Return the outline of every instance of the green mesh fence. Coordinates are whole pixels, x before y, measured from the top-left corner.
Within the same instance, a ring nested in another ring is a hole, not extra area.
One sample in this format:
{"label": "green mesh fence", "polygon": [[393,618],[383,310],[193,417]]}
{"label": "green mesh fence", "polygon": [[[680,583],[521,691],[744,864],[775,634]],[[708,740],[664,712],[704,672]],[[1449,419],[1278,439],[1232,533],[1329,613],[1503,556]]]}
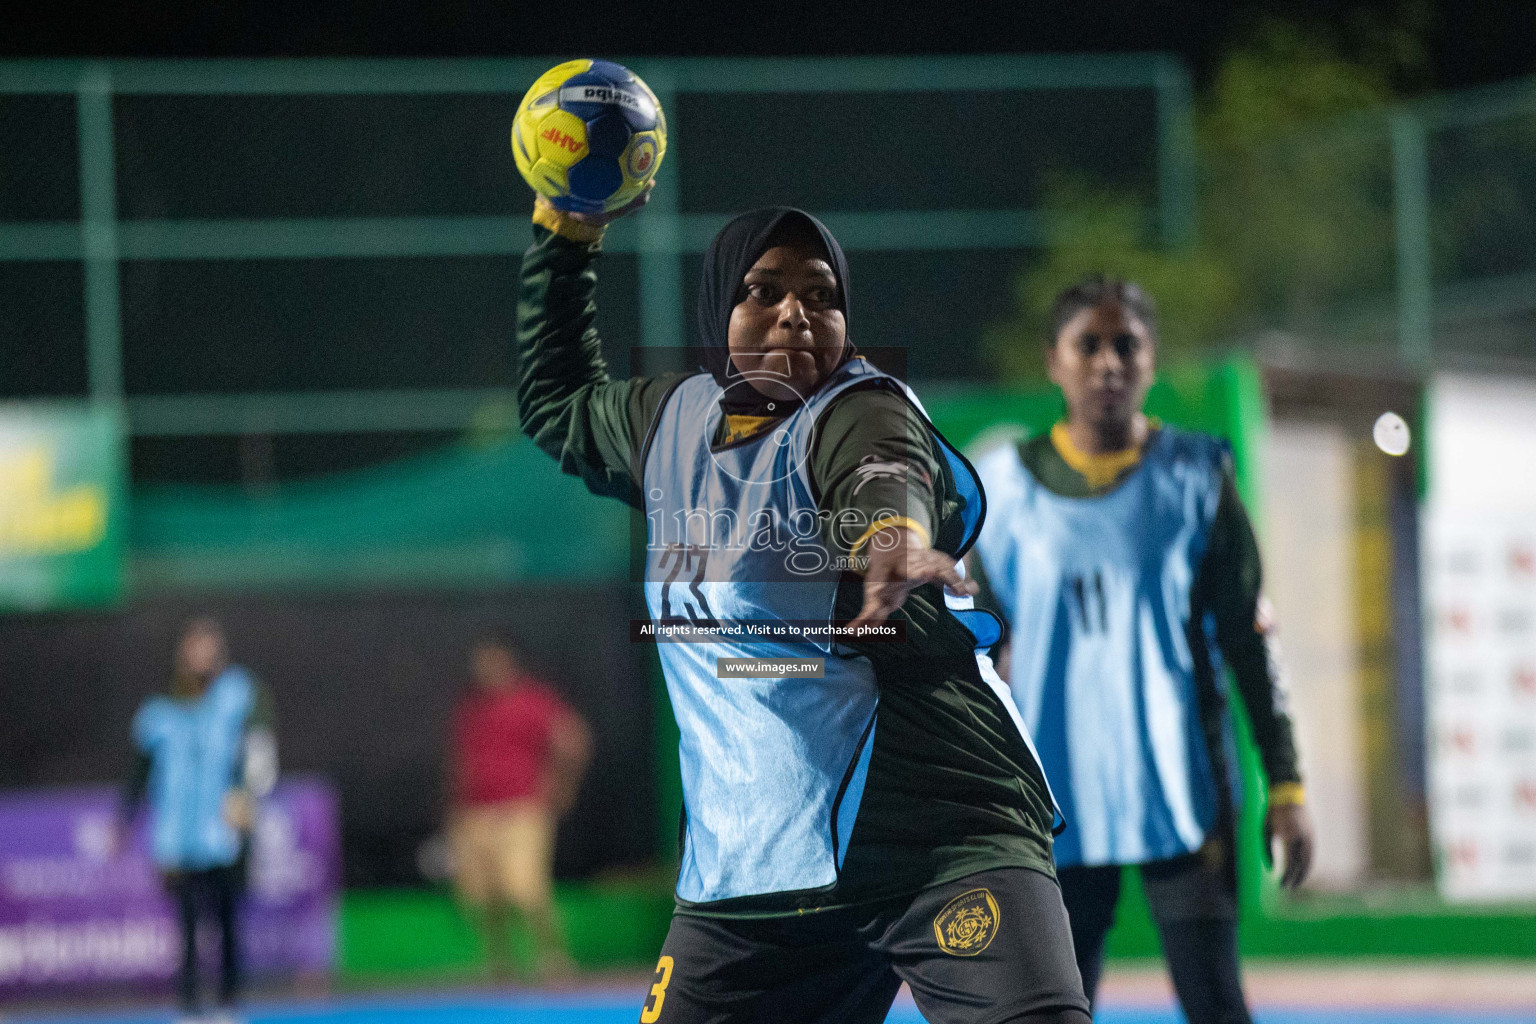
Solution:
{"label": "green mesh fence", "polygon": [[[527,244],[531,195],[512,165],[507,129],[524,89],[556,60],[0,61],[0,356],[34,368],[0,380],[0,395],[66,395],[125,401],[136,438],[278,434],[278,475],[284,475],[285,435],[461,429],[513,382],[510,352],[518,256]],[[989,311],[1005,304],[1016,268],[1042,236],[1035,212],[1046,177],[1065,167],[1116,183],[1171,231],[1189,217],[1188,78],[1176,60],[1157,56],[630,60],[667,108],[671,143],[650,209],[609,233],[599,321],[611,351],[686,345],[692,291],[688,263],[728,215],[748,206],[791,202],[823,213],[853,253],[864,344],[910,346],[914,372],[936,376],[976,374],[979,360],[964,358]],[[930,311],[961,282],[975,299],[969,319],[940,325]],[[140,444],[135,469],[152,477],[173,476],[177,452]],[[355,398],[393,391],[397,424]]]}
{"label": "green mesh fence", "polygon": [[[1536,81],[1522,81],[1488,90],[1439,97],[1427,102],[1354,115],[1336,124],[1302,132],[1267,148],[1248,168],[1241,202],[1219,216],[1218,230],[1246,233],[1260,270],[1250,277],[1261,291],[1264,323],[1287,332],[1291,342],[1323,348],[1342,342],[1360,353],[1378,353],[1413,366],[1439,360],[1536,359]],[[1208,180],[1231,181],[1232,170],[1215,160],[1201,169]],[[1286,258],[1262,263],[1266,251],[1285,252]]]}

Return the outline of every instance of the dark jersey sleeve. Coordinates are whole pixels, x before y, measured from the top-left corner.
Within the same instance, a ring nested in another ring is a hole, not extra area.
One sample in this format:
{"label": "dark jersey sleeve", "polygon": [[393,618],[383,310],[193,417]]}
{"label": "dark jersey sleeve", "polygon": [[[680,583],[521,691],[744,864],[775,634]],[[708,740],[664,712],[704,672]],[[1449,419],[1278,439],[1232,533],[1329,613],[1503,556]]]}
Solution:
{"label": "dark jersey sleeve", "polygon": [[916,527],[933,543],[938,543],[936,524],[941,518],[936,495],[943,485],[935,443],[923,419],[903,397],[885,388],[852,390],[834,401],[818,425],[811,453],[810,476],[826,518],[825,541],[833,555],[848,555],[880,525],[898,524]]}
{"label": "dark jersey sleeve", "polygon": [[534,242],[523,258],[518,308],[517,345],[520,368],[518,399],[522,430],[543,450],[558,461],[563,472],[580,477],[592,493],[618,498],[639,507],[639,455],[651,420],[677,376],[615,380],[608,375],[595,322],[597,271],[601,244],[575,241],[535,224]]}
{"label": "dark jersey sleeve", "polygon": [[1248,715],[1269,785],[1300,780],[1286,689],[1267,616],[1261,612],[1262,568],[1258,545],[1229,467],[1224,474],[1223,486],[1208,547],[1195,584],[1194,609],[1197,619],[1209,610],[1215,621],[1217,643],[1232,673]]}
{"label": "dark jersey sleeve", "polygon": [[[820,509],[839,534],[826,540],[834,554],[867,554],[859,545],[881,521],[901,521],[926,533],[933,548],[953,553],[958,548],[963,526],[959,495],[925,419],[900,395],[885,388],[851,391],[833,403],[820,426],[811,456],[810,477],[819,495]],[[942,589],[937,583],[915,587],[892,618],[905,622],[908,643],[852,642],[849,648],[871,658],[878,679],[889,681],[910,672],[933,670],[933,664],[944,663],[944,671],[975,671],[974,637],[947,609]],[[840,580],[834,606],[834,619],[847,620],[857,615],[863,603],[863,576],[850,570]],[[838,528],[839,521],[855,524],[849,529]]]}

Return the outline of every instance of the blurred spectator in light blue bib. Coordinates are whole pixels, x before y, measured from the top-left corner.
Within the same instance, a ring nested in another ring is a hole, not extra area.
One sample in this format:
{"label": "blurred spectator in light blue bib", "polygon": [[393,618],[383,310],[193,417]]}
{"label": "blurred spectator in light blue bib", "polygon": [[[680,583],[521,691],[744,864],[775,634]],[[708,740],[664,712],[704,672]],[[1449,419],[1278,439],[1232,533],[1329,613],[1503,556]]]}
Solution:
{"label": "blurred spectator in light blue bib", "polygon": [[124,797],[123,819],[125,826],[147,797],[151,854],[177,904],[182,935],[180,1002],[187,1020],[196,1019],[199,1008],[196,934],[200,919],[214,918],[221,937],[220,1009],[210,1022],[232,1022],[241,982],[238,912],[257,802],[276,782],[277,764],[270,700],[248,671],[229,662],[224,631],[217,621],[203,617],[188,624],[180,637],[169,695],[150,696],[138,710],[131,729],[138,758]]}

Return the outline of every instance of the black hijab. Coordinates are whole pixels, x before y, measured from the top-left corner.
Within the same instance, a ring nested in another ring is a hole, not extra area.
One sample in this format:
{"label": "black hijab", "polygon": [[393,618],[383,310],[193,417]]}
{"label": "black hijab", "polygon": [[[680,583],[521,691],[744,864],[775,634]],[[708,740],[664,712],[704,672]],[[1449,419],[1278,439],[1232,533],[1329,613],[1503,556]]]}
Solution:
{"label": "black hijab", "polygon": [[[842,249],[827,227],[806,211],[788,207],[769,207],[750,211],[733,219],[715,236],[705,254],[696,310],[699,335],[705,352],[703,369],[711,373],[726,392],[720,403],[726,413],[757,415],[766,414],[768,399],[739,378],[728,352],[728,328],[733,309],[743,299],[745,274],[768,248],[773,234],[788,222],[799,221],[811,227],[820,239],[838,282],[838,306],[848,320],[848,266]],[[774,415],[790,411],[800,403],[774,400]],[[854,354],[852,342],[846,339],[840,366]]]}

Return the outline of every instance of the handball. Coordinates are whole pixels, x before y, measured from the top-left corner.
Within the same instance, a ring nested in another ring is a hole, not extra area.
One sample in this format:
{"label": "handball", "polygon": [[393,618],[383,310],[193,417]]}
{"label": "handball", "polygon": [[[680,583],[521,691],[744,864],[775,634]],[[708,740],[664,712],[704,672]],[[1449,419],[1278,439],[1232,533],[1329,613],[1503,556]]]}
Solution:
{"label": "handball", "polygon": [[562,211],[595,214],[614,210],[635,199],[654,176],[667,148],[665,118],[655,95],[640,78],[618,63],[581,58],[561,64],[542,75],[523,97],[512,126],[511,144],[517,168],[527,183]]}

